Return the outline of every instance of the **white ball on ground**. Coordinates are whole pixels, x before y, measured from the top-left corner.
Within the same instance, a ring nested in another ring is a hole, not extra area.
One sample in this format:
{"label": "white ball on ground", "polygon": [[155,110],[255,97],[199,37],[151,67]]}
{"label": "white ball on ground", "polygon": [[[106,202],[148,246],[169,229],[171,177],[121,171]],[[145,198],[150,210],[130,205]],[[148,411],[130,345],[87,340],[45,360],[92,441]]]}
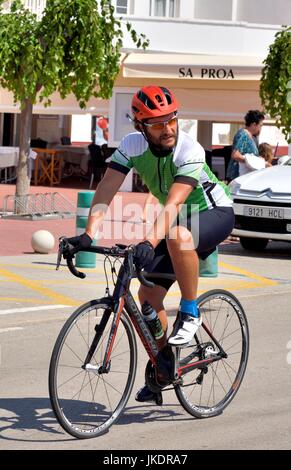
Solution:
{"label": "white ball on ground", "polygon": [[36,253],[47,254],[54,248],[55,243],[55,239],[54,237],[49,231],[45,230],[39,230],[35,232],[34,232],[31,239],[31,243],[32,247]]}

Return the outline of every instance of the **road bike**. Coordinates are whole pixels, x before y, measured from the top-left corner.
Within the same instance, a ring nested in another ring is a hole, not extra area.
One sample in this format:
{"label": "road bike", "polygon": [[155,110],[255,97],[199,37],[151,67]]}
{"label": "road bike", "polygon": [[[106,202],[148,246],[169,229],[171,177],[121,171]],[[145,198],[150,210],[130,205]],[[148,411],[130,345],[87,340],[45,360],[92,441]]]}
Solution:
{"label": "road bike", "polygon": [[[102,435],[117,421],[126,406],[133,387],[137,368],[137,352],[136,331],[149,357],[145,372],[145,382],[152,391],[157,392],[174,390],[181,405],[188,413],[197,418],[213,417],[221,414],[235,396],[242,382],[247,364],[249,348],[249,332],[247,319],[242,306],[233,294],[224,290],[211,290],[198,297],[198,306],[204,321],[192,341],[185,347],[172,347],[170,360],[165,368],[165,361],[134,298],[130,291],[131,280],[136,276],[142,284],[153,288],[153,283],[147,280],[144,272],[137,270],[134,264],[134,246],[116,245],[112,247],[102,247],[92,246],[83,250],[103,255],[109,260],[114,283],[113,293],[109,292],[107,271],[104,269],[107,278],[106,297],[92,300],[79,307],[68,319],[61,330],[55,344],[52,354],[49,371],[49,391],[52,407],[56,417],[63,429],[73,436],[79,438],[90,438]],[[85,274],[77,270],[73,261],[76,252],[65,237],[60,240],[58,267],[63,256],[71,273],[80,278],[84,278]],[[116,261],[121,263],[117,274]]]}

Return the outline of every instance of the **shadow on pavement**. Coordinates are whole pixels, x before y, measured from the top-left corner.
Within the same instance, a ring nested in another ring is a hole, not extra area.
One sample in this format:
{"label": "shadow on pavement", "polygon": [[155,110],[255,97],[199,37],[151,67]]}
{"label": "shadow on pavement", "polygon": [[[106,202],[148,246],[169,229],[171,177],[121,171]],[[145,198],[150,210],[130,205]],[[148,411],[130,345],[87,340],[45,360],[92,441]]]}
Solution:
{"label": "shadow on pavement", "polygon": [[[70,441],[76,439],[65,433],[58,423],[51,408],[50,400],[47,398],[8,398],[0,400],[1,418],[0,439],[5,440],[19,442],[51,442]],[[150,403],[127,407],[119,419],[113,426],[117,426],[128,425],[136,423],[147,423],[159,421],[172,421],[175,417],[175,420],[184,421],[194,418],[184,413],[181,407],[178,413],[174,409],[178,404],[167,404],[160,407]],[[35,438],[35,431],[43,432],[52,437],[47,439]],[[107,414],[102,406],[97,409],[104,413],[103,417]],[[19,437],[22,432],[24,437]],[[69,405],[71,400],[68,400]]]}

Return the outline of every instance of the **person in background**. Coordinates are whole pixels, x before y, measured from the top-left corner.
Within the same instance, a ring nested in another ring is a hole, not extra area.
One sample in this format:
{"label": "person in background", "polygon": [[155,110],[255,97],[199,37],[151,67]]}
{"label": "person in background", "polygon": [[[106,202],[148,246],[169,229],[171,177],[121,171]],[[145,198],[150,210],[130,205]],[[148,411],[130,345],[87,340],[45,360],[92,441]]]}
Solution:
{"label": "person in background", "polygon": [[259,146],[259,156],[263,158],[265,161],[265,167],[271,167],[272,165],[273,160],[274,156],[273,152],[272,147],[270,144],[266,143],[261,143]]}
{"label": "person in background", "polygon": [[102,116],[101,116],[96,120],[95,137],[95,144],[101,146],[108,143],[108,119]]}
{"label": "person in background", "polygon": [[239,162],[239,177],[250,172],[272,166],[273,155],[272,146],[267,143],[261,143],[259,146],[259,157],[253,154],[244,154],[244,162]]}
{"label": "person in background", "polygon": [[263,123],[264,119],[264,115],[261,111],[257,110],[249,110],[245,116],[245,127],[238,130],[234,137],[233,142],[233,147],[230,161],[228,166],[227,171],[226,177],[228,182],[239,176],[239,162],[244,163],[245,159],[244,154],[253,154],[258,157],[259,153],[257,143],[257,139],[260,133]]}

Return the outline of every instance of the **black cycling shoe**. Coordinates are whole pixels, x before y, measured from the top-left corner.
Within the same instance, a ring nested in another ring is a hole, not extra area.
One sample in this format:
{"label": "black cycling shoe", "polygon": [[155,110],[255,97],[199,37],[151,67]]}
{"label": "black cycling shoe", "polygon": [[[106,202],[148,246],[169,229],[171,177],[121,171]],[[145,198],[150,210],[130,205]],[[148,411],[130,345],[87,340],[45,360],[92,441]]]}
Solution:
{"label": "black cycling shoe", "polygon": [[155,402],[158,405],[162,405],[163,401],[161,392],[156,393],[151,391],[146,384],[136,393],[135,400],[139,402],[146,402],[151,401]]}

